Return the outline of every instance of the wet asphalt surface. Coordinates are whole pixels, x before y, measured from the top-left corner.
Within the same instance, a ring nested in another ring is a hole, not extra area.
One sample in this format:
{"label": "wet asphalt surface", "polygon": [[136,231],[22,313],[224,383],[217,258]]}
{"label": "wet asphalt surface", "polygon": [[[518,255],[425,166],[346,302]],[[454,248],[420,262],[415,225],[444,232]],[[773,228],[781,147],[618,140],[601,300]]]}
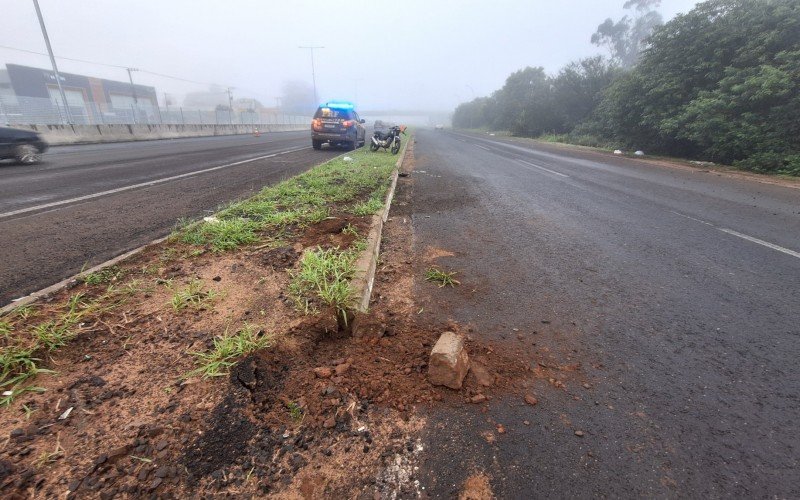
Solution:
{"label": "wet asphalt surface", "polygon": [[[434,497],[455,496],[467,476],[478,471],[489,476],[494,493],[500,498],[542,498],[542,497],[800,497],[800,257],[752,241],[752,238],[800,253],[800,190],[714,175],[708,171],[660,167],[632,160],[545,145],[512,144],[501,138],[470,138],[445,131],[418,131],[412,213],[417,271],[423,273],[431,247],[454,252],[434,261],[446,269],[456,270],[462,285],[454,289],[440,289],[423,282],[416,284],[418,300],[432,323],[453,321],[472,328],[472,337],[492,342],[545,365],[572,368],[544,370],[565,385],[563,390],[538,377],[529,388],[510,388],[508,395],[491,400],[488,412],[455,399],[443,407],[432,408],[425,438],[427,450],[420,465],[422,485]],[[534,408],[523,403],[515,389],[536,393],[540,403]],[[481,435],[502,422],[507,432],[485,440]]]}
{"label": "wet asphalt surface", "polygon": [[[313,151],[307,132],[282,132],[251,136],[231,136],[55,147],[48,151],[40,165],[22,166],[6,162],[0,164],[0,305],[55,283],[80,271],[168,234],[179,219],[191,219],[207,215],[223,204],[252,194],[264,187],[299,173],[342,152],[337,150]],[[274,156],[204,172],[200,171],[270,155]]]}

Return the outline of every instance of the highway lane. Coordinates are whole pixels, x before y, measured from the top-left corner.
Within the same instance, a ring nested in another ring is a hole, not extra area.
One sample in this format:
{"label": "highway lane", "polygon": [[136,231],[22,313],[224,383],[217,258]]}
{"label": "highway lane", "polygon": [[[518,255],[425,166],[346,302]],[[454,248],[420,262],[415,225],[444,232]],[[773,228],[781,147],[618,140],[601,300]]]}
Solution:
{"label": "highway lane", "polygon": [[[422,284],[416,288],[420,307],[434,325],[455,321],[473,329],[473,336],[531,360],[539,373],[529,384],[512,387],[517,393],[492,402],[486,414],[476,405],[459,405],[431,412],[423,469],[431,496],[446,495],[475,470],[487,473],[499,498],[674,496],[702,497],[757,496],[798,497],[800,481],[800,379],[795,368],[800,345],[800,190],[686,168],[670,168],[588,151],[423,130],[417,136],[412,215],[418,266],[425,267],[432,248],[454,253],[435,262],[457,272],[462,287],[447,292]],[[536,408],[523,404],[519,392],[535,392],[540,401]],[[489,441],[480,437],[502,422],[507,432]],[[547,379],[563,381],[563,389]]]}
{"label": "highway lane", "polygon": [[50,285],[79,271],[168,234],[178,219],[199,217],[213,211],[220,205],[252,194],[264,186],[285,179],[342,152],[335,150],[313,151],[307,132],[283,132],[252,136],[230,136],[60,147],[52,148],[41,165],[23,167],[11,164],[0,165],[0,305]]}
{"label": "highway lane", "polygon": [[44,156],[41,165],[23,166],[7,162],[0,164],[0,214],[45,204],[191,172],[227,163],[231,163],[290,148],[307,147],[308,132],[283,132],[266,134],[259,137],[247,135],[210,137],[53,147]]}

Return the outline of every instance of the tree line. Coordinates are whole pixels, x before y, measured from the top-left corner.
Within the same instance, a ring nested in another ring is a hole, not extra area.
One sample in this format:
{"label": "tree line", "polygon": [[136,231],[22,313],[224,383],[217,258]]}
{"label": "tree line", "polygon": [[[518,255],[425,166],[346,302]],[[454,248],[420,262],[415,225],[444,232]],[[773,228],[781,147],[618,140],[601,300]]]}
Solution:
{"label": "tree line", "polygon": [[527,67],[511,74],[502,88],[489,95],[458,106],[453,115],[454,127],[507,130],[516,135],[537,137],[552,133],[559,140],[594,146],[639,149],[654,153],[733,164],[756,171],[800,175],[800,3],[796,0],[709,0],[664,24],[655,9],[660,0],[630,0],[624,5],[637,13],[614,22],[610,19],[600,25],[591,42],[609,47],[611,57],[596,56],[571,63],[552,76],[539,67]]}

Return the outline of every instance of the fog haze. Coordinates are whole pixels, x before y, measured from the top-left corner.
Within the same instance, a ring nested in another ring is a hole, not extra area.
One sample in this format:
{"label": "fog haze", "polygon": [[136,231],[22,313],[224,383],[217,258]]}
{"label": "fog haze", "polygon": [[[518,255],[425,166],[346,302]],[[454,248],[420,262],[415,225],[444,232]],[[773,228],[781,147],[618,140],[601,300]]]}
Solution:
{"label": "fog haze", "polygon": [[[255,1],[161,1],[39,0],[56,55],[142,69],[203,83],[189,83],[142,72],[135,73],[136,83],[155,86],[161,98],[165,92],[178,95],[209,88],[208,83],[234,87],[234,97],[258,98],[266,105],[274,105],[284,83],[298,80],[311,83],[310,51],[299,49],[300,44],[325,46],[315,53],[319,99],[349,99],[363,109],[428,110],[449,111],[461,102],[499,89],[509,73],[527,66],[542,66],[551,74],[572,60],[605,52],[589,42],[592,34],[607,17],[617,19],[629,12],[623,9],[624,0],[526,1],[456,1],[350,2],[346,11],[334,3],[318,1],[269,2]],[[31,0],[1,0],[5,27],[0,34],[0,45],[36,52],[46,51]],[[124,81],[128,77],[124,69],[59,59],[59,70]],[[0,63],[14,63],[49,68],[48,57],[0,47]],[[695,0],[665,0],[659,9],[666,20],[693,8]]]}

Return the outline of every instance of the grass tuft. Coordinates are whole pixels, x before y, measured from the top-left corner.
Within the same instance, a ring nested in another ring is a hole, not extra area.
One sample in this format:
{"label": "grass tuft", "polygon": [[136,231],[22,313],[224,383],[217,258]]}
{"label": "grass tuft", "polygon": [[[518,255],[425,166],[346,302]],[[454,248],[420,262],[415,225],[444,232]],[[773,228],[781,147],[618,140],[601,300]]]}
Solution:
{"label": "grass tuft", "polygon": [[111,266],[83,276],[83,280],[86,284],[91,286],[106,283],[110,283],[118,280],[122,276],[123,272],[118,266]]}
{"label": "grass tuft", "polygon": [[316,311],[313,303],[318,300],[324,304],[333,308],[336,312],[346,322],[347,317],[346,312],[352,298],[352,291],[350,287],[350,282],[355,272],[355,264],[358,254],[352,251],[341,251],[338,247],[326,250],[319,247],[315,250],[306,252],[300,264],[300,270],[290,272],[292,279],[289,288],[290,294],[294,299],[298,308],[307,313]]}
{"label": "grass tuft", "polygon": [[213,250],[217,252],[232,250],[240,246],[252,243],[259,240],[256,232],[259,228],[259,224],[242,218],[220,219],[198,222],[188,227],[181,238],[183,242],[198,245],[210,245]]}
{"label": "grass tuft", "polygon": [[213,348],[206,352],[195,352],[189,353],[195,356],[198,367],[186,374],[184,378],[200,375],[204,378],[220,377],[227,374],[241,356],[272,346],[274,337],[266,334],[258,327],[247,323],[233,335],[229,335],[227,328],[223,335],[215,338],[213,342]]}
{"label": "grass tuft", "polygon": [[201,280],[197,279],[192,279],[186,287],[174,291],[170,304],[175,311],[180,311],[187,308],[196,309],[202,309],[217,297],[218,293],[212,290],[203,290],[203,284]]}
{"label": "grass tuft", "polygon": [[454,278],[457,272],[445,272],[436,268],[430,268],[426,273],[425,281],[436,283],[440,288],[448,286],[453,287],[456,285],[460,285],[460,282]]}

